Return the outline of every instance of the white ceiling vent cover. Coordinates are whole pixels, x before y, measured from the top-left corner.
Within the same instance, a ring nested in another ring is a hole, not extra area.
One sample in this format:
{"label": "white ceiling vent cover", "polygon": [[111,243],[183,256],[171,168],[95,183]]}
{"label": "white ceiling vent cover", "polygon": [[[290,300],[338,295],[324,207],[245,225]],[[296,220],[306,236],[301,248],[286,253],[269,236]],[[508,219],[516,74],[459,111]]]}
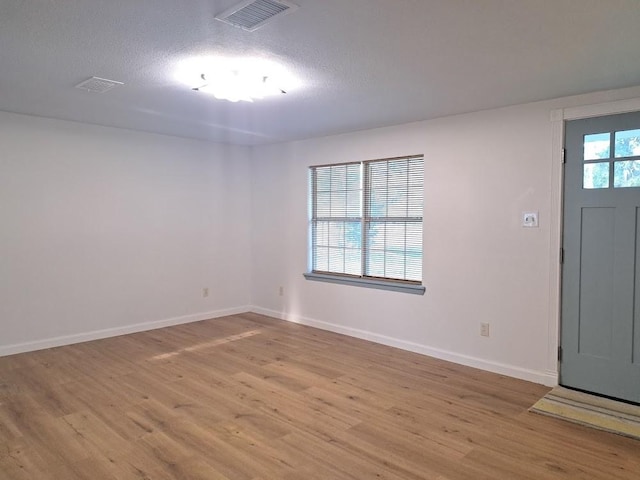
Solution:
{"label": "white ceiling vent cover", "polygon": [[216,19],[248,31],[254,31],[263,26],[277,16],[289,13],[298,8],[298,6],[287,1],[279,0],[248,0],[234,6],[215,16]]}
{"label": "white ceiling vent cover", "polygon": [[96,77],[92,77],[75,86],[75,88],[84,90],[95,93],[103,93],[111,89],[116,86],[123,85],[123,83],[117,81]]}

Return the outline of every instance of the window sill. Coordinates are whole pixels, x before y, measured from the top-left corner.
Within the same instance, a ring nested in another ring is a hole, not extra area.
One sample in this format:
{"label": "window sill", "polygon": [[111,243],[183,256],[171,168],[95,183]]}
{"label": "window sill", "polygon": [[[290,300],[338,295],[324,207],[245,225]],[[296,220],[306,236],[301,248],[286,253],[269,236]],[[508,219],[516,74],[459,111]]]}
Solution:
{"label": "window sill", "polygon": [[369,288],[419,295],[424,295],[426,289],[423,285],[407,284],[398,282],[381,280],[355,278],[338,275],[324,274],[310,272],[302,274],[307,280],[316,281]]}

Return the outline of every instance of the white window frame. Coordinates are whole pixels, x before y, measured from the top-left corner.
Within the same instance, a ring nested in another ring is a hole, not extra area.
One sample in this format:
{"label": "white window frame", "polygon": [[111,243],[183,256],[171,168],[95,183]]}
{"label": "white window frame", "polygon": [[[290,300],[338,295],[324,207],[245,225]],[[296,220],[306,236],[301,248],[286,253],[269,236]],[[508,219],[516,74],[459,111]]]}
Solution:
{"label": "white window frame", "polygon": [[[425,288],[422,284],[422,262],[420,266],[420,280],[409,280],[376,276],[366,275],[366,258],[370,253],[367,248],[368,242],[366,235],[368,224],[373,222],[381,224],[389,223],[420,224],[420,244],[421,262],[424,251],[422,242],[423,214],[411,216],[406,215],[399,217],[374,217],[367,199],[374,187],[367,184],[366,178],[371,164],[401,160],[421,160],[421,173],[424,167],[424,155],[412,155],[408,156],[353,162],[309,166],[309,200],[308,267],[304,277],[309,280],[373,288],[421,295],[425,294]],[[359,275],[326,271],[314,271],[314,253],[315,249],[313,232],[314,222],[325,222],[334,218],[336,222],[359,221],[362,234],[360,249],[362,267]],[[340,216],[326,218],[316,216],[318,196],[314,182],[314,172],[321,168],[351,165],[360,165],[360,203],[361,207],[358,215],[354,216],[353,212]],[[424,193],[422,184],[423,178],[421,178],[419,199],[422,204]],[[406,268],[406,243],[403,251],[405,268]],[[388,180],[392,177],[384,177]]]}

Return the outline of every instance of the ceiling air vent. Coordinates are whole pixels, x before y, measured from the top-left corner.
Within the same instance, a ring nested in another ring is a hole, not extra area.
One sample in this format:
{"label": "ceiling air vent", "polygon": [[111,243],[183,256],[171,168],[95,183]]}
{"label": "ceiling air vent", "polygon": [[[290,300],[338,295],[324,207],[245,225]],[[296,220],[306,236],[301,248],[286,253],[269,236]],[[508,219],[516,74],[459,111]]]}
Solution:
{"label": "ceiling air vent", "polygon": [[97,77],[92,77],[75,86],[75,88],[84,90],[95,93],[103,93],[109,90],[118,85],[123,85],[123,83],[117,81],[105,79]]}
{"label": "ceiling air vent", "polygon": [[276,17],[290,12],[298,8],[298,6],[286,1],[278,0],[248,0],[236,5],[215,16],[215,19],[243,29],[247,31],[254,31],[261,27]]}

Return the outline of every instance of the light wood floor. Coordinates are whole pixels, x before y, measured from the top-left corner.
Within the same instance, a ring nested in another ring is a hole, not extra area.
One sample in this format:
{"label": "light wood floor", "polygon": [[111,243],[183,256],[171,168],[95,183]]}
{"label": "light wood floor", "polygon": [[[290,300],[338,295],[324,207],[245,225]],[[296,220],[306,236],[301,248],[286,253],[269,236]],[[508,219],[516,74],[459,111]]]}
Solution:
{"label": "light wood floor", "polygon": [[528,408],[547,391],[545,387],[326,332],[251,314],[246,314],[93,342],[0,358],[0,480],[203,479],[275,480],[388,479],[477,480],[516,479],[640,479],[640,442],[526,412]]}

